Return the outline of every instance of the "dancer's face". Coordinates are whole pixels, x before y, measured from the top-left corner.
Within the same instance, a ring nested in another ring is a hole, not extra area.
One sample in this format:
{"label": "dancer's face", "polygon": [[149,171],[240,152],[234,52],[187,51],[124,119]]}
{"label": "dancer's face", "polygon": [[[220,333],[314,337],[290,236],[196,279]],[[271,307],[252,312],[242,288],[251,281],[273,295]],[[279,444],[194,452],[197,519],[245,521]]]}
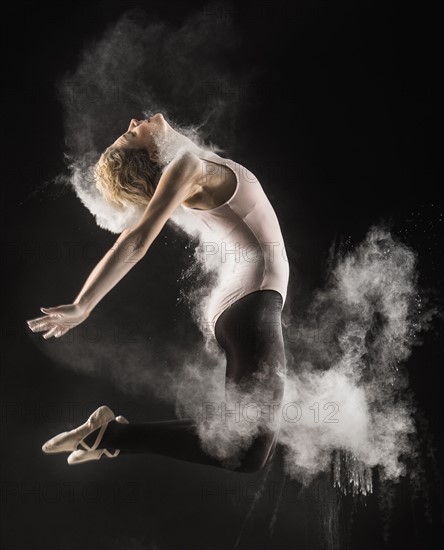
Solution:
{"label": "dancer's face", "polygon": [[129,125],[127,132],[123,134],[115,141],[113,145],[119,148],[128,148],[145,149],[154,159],[158,154],[158,143],[165,140],[169,126],[162,114],[159,113],[147,119],[144,120],[132,119]]}

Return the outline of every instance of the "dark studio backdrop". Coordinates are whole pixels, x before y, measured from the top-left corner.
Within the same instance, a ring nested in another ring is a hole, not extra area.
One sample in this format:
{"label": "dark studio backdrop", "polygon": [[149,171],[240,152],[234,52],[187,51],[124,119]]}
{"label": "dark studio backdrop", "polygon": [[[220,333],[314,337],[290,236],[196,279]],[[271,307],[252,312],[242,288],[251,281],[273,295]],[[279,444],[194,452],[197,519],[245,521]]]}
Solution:
{"label": "dark studio backdrop", "polygon": [[[247,166],[259,177],[278,215],[298,285],[291,290],[292,309],[304,311],[316,289],[323,285],[332,246],[347,251],[362,242],[372,224],[387,223],[393,235],[417,253],[418,286],[428,291],[429,303],[439,310],[443,277],[443,206],[438,197],[436,112],[438,101],[439,66],[437,16],[425,3],[284,1],[223,3],[146,1],[112,2],[17,3],[3,18],[3,64],[2,285],[1,548],[8,550],[213,550],[238,549],[429,549],[441,547],[443,514],[442,472],[442,317],[437,313],[405,364],[415,401],[417,426],[422,435],[417,464],[421,471],[419,487],[402,477],[389,492],[379,493],[376,476],[373,492],[365,498],[339,497],[325,480],[317,479],[307,489],[288,477],[279,502],[275,490],[283,480],[281,457],[277,455],[265,490],[258,492],[263,474],[237,474],[151,455],[133,456],[70,468],[61,458],[44,456],[41,444],[67,426],[76,426],[99,405],[106,404],[138,422],[174,418],[174,404],[161,398],[164,389],[139,389],[119,383],[126,375],[107,377],[109,362],[105,343],[112,340],[113,366],[122,359],[122,370],[138,352],[142,334],[155,349],[144,368],[161,374],[163,363],[174,361],[174,347],[187,344],[199,349],[200,336],[186,308],[177,305],[181,275],[190,258],[182,240],[166,226],[144,259],[95,310],[91,320],[107,334],[94,349],[95,333],[74,333],[85,342],[84,367],[73,368],[62,352],[50,354],[43,347],[60,345],[29,332],[25,321],[40,315],[39,307],[70,303],[96,263],[117,238],[101,228],[59,174],[66,174],[66,119],[57,82],[78,66],[83,51],[129,10],[178,30],[195,11],[204,10],[210,20],[230,21],[231,32],[212,38],[218,46],[216,55],[200,50],[195,69],[188,63],[186,83],[203,78],[197,63],[217,64],[230,77],[224,89],[219,80],[201,81],[200,94],[217,94],[233,107],[226,119],[219,117],[213,138],[229,157]],[[169,108],[188,125],[200,110],[197,97]],[[183,58],[191,60],[184,47],[168,70],[171,77]],[[141,117],[140,109],[123,117]],[[87,358],[90,349],[101,350]]]}

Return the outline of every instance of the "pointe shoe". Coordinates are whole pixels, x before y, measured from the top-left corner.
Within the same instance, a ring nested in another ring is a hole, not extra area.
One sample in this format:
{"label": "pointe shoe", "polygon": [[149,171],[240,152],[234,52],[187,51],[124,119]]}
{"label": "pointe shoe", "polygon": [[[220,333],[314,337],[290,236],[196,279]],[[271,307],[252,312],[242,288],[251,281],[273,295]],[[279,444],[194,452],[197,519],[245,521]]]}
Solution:
{"label": "pointe shoe", "polygon": [[[74,451],[68,456],[67,461],[69,465],[73,465],[93,460],[99,460],[103,456],[110,458],[115,458],[120,454],[120,450],[118,448],[113,452],[104,449],[84,450],[80,449]],[[118,416],[114,419],[118,422],[122,424],[129,424],[128,420],[122,416]]]}
{"label": "pointe shoe", "polygon": [[[110,421],[116,419],[113,412],[108,406],[101,406],[91,414],[87,421],[79,427],[67,432],[62,432],[46,442],[42,447],[42,451],[48,454],[75,451],[80,444],[87,451],[96,449],[102,438],[107,425]],[[99,428],[101,429],[96,440],[92,447],[88,446],[83,439],[93,432]]]}

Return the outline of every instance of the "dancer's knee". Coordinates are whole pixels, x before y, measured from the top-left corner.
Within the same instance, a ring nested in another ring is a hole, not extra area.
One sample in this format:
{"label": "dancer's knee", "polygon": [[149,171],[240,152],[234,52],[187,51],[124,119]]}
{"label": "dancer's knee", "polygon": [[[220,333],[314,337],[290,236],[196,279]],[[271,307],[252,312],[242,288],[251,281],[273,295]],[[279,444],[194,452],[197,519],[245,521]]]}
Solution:
{"label": "dancer's knee", "polygon": [[257,473],[264,469],[265,463],[252,463],[254,464],[247,463],[243,463],[243,464],[234,470],[235,471],[241,473]]}
{"label": "dancer's knee", "polygon": [[274,445],[262,449],[260,453],[256,453],[252,456],[245,456],[240,465],[233,470],[235,471],[245,473],[257,473],[264,469],[270,462],[274,453]]}
{"label": "dancer's knee", "polygon": [[243,461],[239,467],[235,471],[243,473],[257,473],[264,469],[269,462],[268,456],[264,456],[262,460],[248,461]]}

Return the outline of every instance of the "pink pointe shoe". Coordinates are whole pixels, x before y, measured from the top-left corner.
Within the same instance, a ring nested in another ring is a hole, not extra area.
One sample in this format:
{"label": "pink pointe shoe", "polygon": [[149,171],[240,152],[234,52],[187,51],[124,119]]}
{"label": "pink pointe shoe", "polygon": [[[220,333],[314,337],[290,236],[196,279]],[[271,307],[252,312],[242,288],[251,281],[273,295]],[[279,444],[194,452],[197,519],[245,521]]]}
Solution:
{"label": "pink pointe shoe", "polygon": [[[74,451],[68,456],[67,461],[69,465],[73,465],[93,460],[99,460],[103,456],[110,458],[116,458],[121,451],[117,449],[113,452],[111,452],[106,449],[101,449],[97,448],[100,444],[104,431],[101,430],[98,435],[97,439],[92,448],[88,448],[85,450],[80,449]],[[122,416],[118,416],[114,419],[118,422],[122,424],[129,424],[128,420]]]}
{"label": "pink pointe shoe", "polygon": [[[43,452],[49,454],[75,451],[80,444],[86,450],[96,449],[101,440],[109,422],[116,418],[113,412],[108,406],[101,406],[91,414],[87,421],[79,427],[67,432],[62,432],[46,442],[42,447]],[[94,445],[90,448],[83,439],[93,432],[99,428],[101,429]]]}

